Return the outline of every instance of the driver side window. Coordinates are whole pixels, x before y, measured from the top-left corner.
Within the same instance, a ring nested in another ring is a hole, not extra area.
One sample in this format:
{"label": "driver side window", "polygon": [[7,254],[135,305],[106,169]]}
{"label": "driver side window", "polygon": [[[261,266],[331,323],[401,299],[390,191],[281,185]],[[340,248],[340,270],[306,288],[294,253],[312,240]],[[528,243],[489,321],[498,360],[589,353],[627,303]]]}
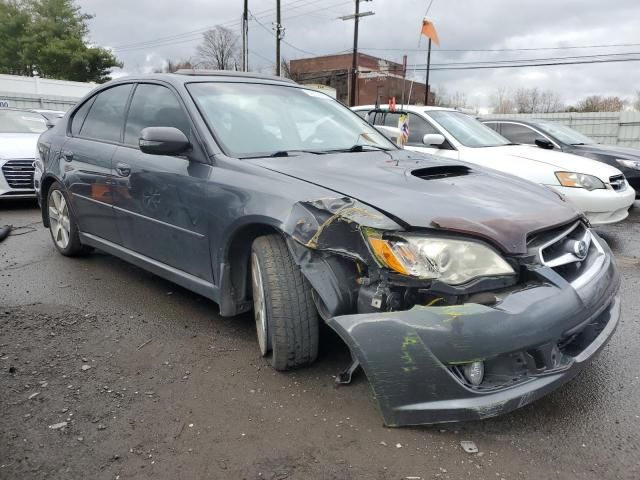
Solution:
{"label": "driver side window", "polygon": [[529,127],[523,125],[508,123],[502,123],[501,128],[501,134],[513,143],[522,144],[529,144],[534,145],[536,138],[542,137]]}
{"label": "driver side window", "polygon": [[[421,117],[413,113],[409,112],[408,114],[409,122],[409,134],[407,144],[409,146],[424,147],[423,138],[425,134],[435,134],[439,133],[434,127]],[[385,126],[399,127],[399,123],[400,113],[390,113],[392,112],[386,114],[384,121]]]}
{"label": "driver side window", "polygon": [[190,139],[190,125],[189,120],[181,105],[172,92],[167,88],[159,85],[149,84],[139,84],[135,90],[126,121],[124,144],[137,147],[142,129],[155,126],[172,127],[178,128]]}

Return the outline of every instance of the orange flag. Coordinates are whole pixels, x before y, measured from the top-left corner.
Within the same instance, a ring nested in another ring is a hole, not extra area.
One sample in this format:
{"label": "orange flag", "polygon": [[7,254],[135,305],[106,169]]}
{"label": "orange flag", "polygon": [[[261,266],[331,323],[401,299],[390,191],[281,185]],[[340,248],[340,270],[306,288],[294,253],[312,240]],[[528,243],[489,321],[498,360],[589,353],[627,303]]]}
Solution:
{"label": "orange flag", "polygon": [[440,45],[439,40],[434,24],[425,18],[422,23],[421,34],[432,40],[435,45],[439,47]]}

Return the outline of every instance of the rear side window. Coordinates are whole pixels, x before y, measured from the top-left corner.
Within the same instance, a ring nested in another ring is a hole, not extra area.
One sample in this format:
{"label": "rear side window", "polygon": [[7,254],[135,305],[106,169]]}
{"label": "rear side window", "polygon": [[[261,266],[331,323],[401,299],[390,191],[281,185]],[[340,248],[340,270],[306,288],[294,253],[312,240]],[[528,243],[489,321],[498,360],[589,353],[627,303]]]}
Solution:
{"label": "rear side window", "polygon": [[139,84],[135,90],[126,121],[124,143],[133,146],[138,146],[141,130],[147,127],[174,127],[180,129],[189,139],[190,135],[190,122],[180,103],[174,94],[166,87],[150,84]]}
{"label": "rear side window", "polygon": [[483,122],[484,124],[492,129],[498,133],[501,133],[501,124],[497,122],[491,122],[485,123]]}
{"label": "rear side window", "polygon": [[112,142],[119,142],[124,123],[125,109],[132,85],[130,84],[113,87],[98,94],[88,114],[80,131],[80,136],[100,140]]}
{"label": "rear side window", "polygon": [[78,135],[83,125],[87,115],[95,99],[95,96],[82,105],[75,113],[71,125],[71,134],[74,136]]}
{"label": "rear side window", "polygon": [[506,123],[501,124],[501,134],[513,143],[526,144],[535,144],[535,139],[542,137],[540,135],[528,127],[521,125]]}

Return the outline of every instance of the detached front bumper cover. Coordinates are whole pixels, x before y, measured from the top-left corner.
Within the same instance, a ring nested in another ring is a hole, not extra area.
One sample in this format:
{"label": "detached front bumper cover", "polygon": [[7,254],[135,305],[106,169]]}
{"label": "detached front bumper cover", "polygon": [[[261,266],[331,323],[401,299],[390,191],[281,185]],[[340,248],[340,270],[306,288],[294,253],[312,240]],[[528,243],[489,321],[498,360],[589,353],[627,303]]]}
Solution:
{"label": "detached front bumper cover", "polygon": [[[620,301],[617,296],[620,280],[610,251],[603,241],[597,238],[605,253],[586,268],[585,273],[570,283],[550,268],[542,267],[535,271],[540,280],[535,286],[528,285],[504,295],[495,305],[465,304],[447,307],[429,307],[417,306],[408,311],[338,316],[327,322],[347,344],[366,374],[387,426],[427,424],[480,419],[502,414],[523,406],[541,397],[575,377],[585,365],[607,342],[615,330],[620,318]],[[464,378],[456,374],[456,365],[479,360],[494,369],[493,383],[475,388],[465,383]]]}

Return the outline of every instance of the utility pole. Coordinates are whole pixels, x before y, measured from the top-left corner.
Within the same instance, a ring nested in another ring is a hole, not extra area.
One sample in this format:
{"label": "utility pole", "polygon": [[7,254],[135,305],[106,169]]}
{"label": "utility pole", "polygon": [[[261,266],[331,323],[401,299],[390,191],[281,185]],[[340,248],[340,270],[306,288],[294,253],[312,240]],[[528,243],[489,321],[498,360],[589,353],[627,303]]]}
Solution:
{"label": "utility pole", "polygon": [[276,0],[276,23],[275,27],[276,33],[276,76],[281,76],[281,41],[284,35],[283,33],[284,31],[281,24],[281,0]]}
{"label": "utility pole", "polygon": [[428,43],[427,65],[426,72],[426,82],[425,103],[424,101],[425,106],[429,106],[429,98],[430,86],[429,82],[430,70],[430,64],[431,50],[432,42],[431,38],[429,38]]}
{"label": "utility pole", "polygon": [[244,0],[244,6],[242,20],[242,71],[246,72],[249,70],[248,59],[248,0]]}
{"label": "utility pole", "polygon": [[357,68],[358,46],[358,34],[359,18],[365,16],[374,15],[374,12],[371,11],[360,13],[359,6],[360,1],[372,1],[370,0],[355,0],[355,14],[339,17],[342,20],[347,20],[354,19],[354,40],[352,61],[351,76],[349,100],[350,106],[356,106],[357,86]]}
{"label": "utility pole", "polygon": [[359,15],[359,6],[360,0],[355,0],[354,34],[353,52],[352,59],[352,68],[351,75],[352,73],[351,83],[350,102],[350,106],[356,106],[357,84],[357,58],[358,54],[357,50],[358,46],[358,37]]}

